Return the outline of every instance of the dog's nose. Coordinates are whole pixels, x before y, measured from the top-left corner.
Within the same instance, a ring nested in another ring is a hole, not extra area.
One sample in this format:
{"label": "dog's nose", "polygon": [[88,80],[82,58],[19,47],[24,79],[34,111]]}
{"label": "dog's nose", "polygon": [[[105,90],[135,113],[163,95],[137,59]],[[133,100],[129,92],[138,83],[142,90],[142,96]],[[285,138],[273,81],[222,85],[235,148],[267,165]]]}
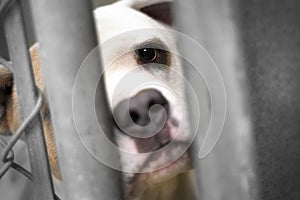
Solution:
{"label": "dog's nose", "polygon": [[121,102],[114,108],[113,112],[115,123],[115,127],[123,133],[134,137],[134,141],[138,152],[143,153],[150,152],[161,148],[169,143],[171,139],[169,129],[165,126],[169,118],[169,104],[166,98],[162,94],[162,93],[155,89],[146,89],[137,93],[137,94],[130,98]]}
{"label": "dog's nose", "polygon": [[[119,127],[121,129],[125,127],[137,125],[142,126],[146,126],[152,121],[149,114],[151,108],[151,116],[154,120],[162,118],[161,114],[162,115],[168,114],[169,106],[168,102],[164,96],[158,90],[154,89],[146,89],[139,92],[134,96],[127,100],[123,101],[116,106],[113,112]],[[162,107],[166,112],[160,112]]]}
{"label": "dog's nose", "polygon": [[[159,115],[163,113],[157,111],[159,110],[155,110],[155,109],[154,105],[158,105],[163,107],[168,114],[168,112],[169,107],[168,102],[164,97],[158,90],[152,89],[147,89],[142,91],[141,91],[129,100],[129,113],[131,118],[136,124],[141,126],[145,126],[149,124],[151,120],[149,114],[150,109],[153,108],[154,115]],[[156,116],[158,118],[162,116]]]}

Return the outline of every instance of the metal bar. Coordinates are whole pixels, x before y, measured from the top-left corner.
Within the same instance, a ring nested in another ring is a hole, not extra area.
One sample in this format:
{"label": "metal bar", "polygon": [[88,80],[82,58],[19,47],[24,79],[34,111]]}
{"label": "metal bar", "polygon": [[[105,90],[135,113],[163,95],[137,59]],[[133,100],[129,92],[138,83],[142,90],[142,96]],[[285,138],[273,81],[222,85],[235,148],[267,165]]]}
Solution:
{"label": "metal bar", "polygon": [[[84,73],[82,79],[75,79],[82,63],[86,57],[97,45],[97,41],[92,12],[91,2],[84,0],[67,0],[63,1],[59,0],[42,0],[36,1],[30,1],[33,14],[36,35],[39,42],[41,59],[51,113],[51,117],[59,156],[59,160],[62,177],[62,182],[65,199],[79,200],[86,199],[92,200],[97,199],[110,200],[120,199],[122,194],[120,176],[120,172],[106,166],[97,160],[98,153],[103,154],[112,162],[119,163],[118,154],[112,152],[105,139],[101,138],[97,121],[95,118],[95,111],[101,119],[101,124],[104,124],[105,133],[108,137],[112,137],[112,129],[104,87],[101,83],[95,90],[95,85],[98,81],[102,72],[98,49],[94,51],[96,56],[94,60],[88,64],[88,72]],[[93,99],[90,99],[86,94],[93,92]],[[75,89],[74,87],[75,81],[80,81]],[[88,142],[88,146],[83,146],[84,142]],[[74,92],[78,95],[73,99]],[[74,112],[74,102],[77,104]]]}
{"label": "metal bar", "polygon": [[[227,111],[224,127],[220,138],[216,137],[211,133],[205,139],[202,131],[208,128],[216,128],[206,125],[211,117],[209,113],[214,111],[205,109],[201,112],[202,123],[198,131],[198,135],[193,145],[193,157],[198,176],[199,189],[202,200],[252,200],[257,199],[257,193],[255,173],[255,163],[253,157],[253,141],[249,114],[247,112],[248,106],[246,101],[247,91],[244,68],[239,41],[239,33],[235,26],[235,21],[233,17],[234,8],[231,0],[201,0],[197,1],[191,0],[184,1],[176,0],[175,7],[176,19],[178,30],[192,37],[207,50],[214,60],[218,67],[222,76],[225,86],[227,99],[226,103]],[[185,73],[191,85],[195,86],[195,91],[201,100],[205,101],[205,86],[201,86],[190,68],[186,67]],[[208,63],[202,60],[199,52],[193,51],[191,47],[181,42],[180,52],[191,55],[196,67],[209,65]],[[199,124],[194,120],[196,116],[193,110],[193,105],[189,101],[190,117],[194,131]],[[216,115],[212,119],[218,116],[221,111],[216,103],[218,97],[211,93],[212,97],[210,102],[216,111]],[[213,147],[212,151],[200,152],[209,144]],[[204,77],[209,85],[211,77],[208,76]],[[214,84],[207,86],[217,87],[216,79]],[[213,145],[215,139],[218,139],[217,144]]]}
{"label": "metal bar", "polygon": [[[10,9],[9,11],[3,19],[8,47],[12,63],[14,75],[14,83],[16,84],[20,109],[21,119],[23,122],[36,106],[38,96],[37,89],[35,85],[31,68],[31,64],[27,44],[27,37],[26,37],[20,3],[16,2]],[[47,154],[40,115],[37,115],[31,122],[29,126],[25,129],[25,137],[29,152],[32,172],[36,195],[38,199],[53,200],[54,198],[52,179],[48,163]]]}
{"label": "metal bar", "polygon": [[8,50],[6,42],[5,33],[4,34],[4,29],[3,25],[4,26],[2,18],[0,16],[0,45],[1,43],[0,48],[0,57],[4,58],[4,59],[8,60],[9,56],[8,54]]}
{"label": "metal bar", "polygon": [[5,13],[9,8],[15,1],[16,0],[2,0],[0,3],[0,15],[6,14]]}

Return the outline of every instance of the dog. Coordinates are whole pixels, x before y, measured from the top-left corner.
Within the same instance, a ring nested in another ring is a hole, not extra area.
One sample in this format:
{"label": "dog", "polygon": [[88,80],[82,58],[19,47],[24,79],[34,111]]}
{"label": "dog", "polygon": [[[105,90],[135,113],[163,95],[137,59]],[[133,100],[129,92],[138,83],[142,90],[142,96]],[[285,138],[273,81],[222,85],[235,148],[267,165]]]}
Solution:
{"label": "dog", "polygon": [[[191,139],[185,106],[184,87],[182,76],[182,68],[179,56],[174,53],[177,49],[176,39],[172,31],[172,17],[171,10],[172,2],[168,0],[124,0],[116,3],[98,8],[94,12],[95,22],[100,43],[113,42],[110,48],[103,48],[101,56],[105,67],[104,75],[107,95],[111,112],[114,118],[114,132],[118,147],[128,152],[143,155],[134,160],[127,153],[119,153],[123,170],[124,199],[158,200],[196,199],[195,176],[188,147]],[[2,66],[0,70],[0,133],[15,132],[20,124],[16,89],[13,83],[13,75],[8,69]],[[60,180],[59,165],[51,125],[51,114],[46,103],[41,111],[50,165],[53,175]],[[35,44],[30,50],[35,80],[39,88],[46,96],[38,53],[38,48]],[[154,154],[144,154],[149,152]]]}

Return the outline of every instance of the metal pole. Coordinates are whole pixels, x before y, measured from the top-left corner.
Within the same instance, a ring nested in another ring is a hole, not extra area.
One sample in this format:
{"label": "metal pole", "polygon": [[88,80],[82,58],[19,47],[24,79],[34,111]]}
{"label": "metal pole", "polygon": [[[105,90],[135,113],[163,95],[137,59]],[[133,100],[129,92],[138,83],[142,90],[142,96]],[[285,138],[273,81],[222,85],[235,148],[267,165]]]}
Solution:
{"label": "metal pole", "polygon": [[[37,89],[34,82],[32,71],[30,58],[28,50],[27,41],[22,13],[21,12],[21,7],[19,2],[16,2],[8,11],[4,18],[4,24],[10,57],[11,58],[14,75],[14,82],[16,85],[18,96],[19,108],[20,106],[21,121],[28,117],[35,107],[37,103]],[[40,115],[37,115],[27,128],[25,130],[25,138],[29,151],[32,174],[33,174],[33,180],[37,199],[49,200],[53,200],[54,198],[52,179],[48,163],[47,154]]]}
{"label": "metal pole", "polygon": [[[92,12],[92,6],[90,1],[82,0],[37,0],[30,0],[33,16],[34,26],[39,44],[43,74],[45,80],[47,93],[51,112],[51,116],[59,157],[58,156],[62,177],[62,181],[65,199],[76,200],[80,200],[87,199],[91,200],[108,199],[112,200],[121,198],[122,192],[120,184],[120,173],[100,163],[90,152],[90,150],[104,154],[113,162],[118,162],[118,155],[110,153],[109,148],[104,151],[98,150],[107,146],[106,140],[99,140],[99,128],[94,118],[95,111],[96,111],[105,127],[107,136],[112,138],[110,118],[104,88],[102,84],[97,89],[95,95],[95,99],[90,99],[85,95],[95,88],[94,83],[98,81],[102,72],[101,64],[99,58],[99,52],[97,52],[97,59],[90,63],[89,68],[89,73],[84,74],[84,78],[80,82],[75,89],[74,89],[75,77],[80,68],[80,66],[86,57],[97,45],[97,41]],[[88,137],[88,146],[93,148],[89,149],[83,145],[81,136]],[[74,114],[72,106],[73,100],[77,102],[77,112]],[[73,88],[78,95],[76,99],[72,99]],[[94,110],[90,109],[91,104],[95,105]],[[75,125],[73,114],[77,117]]]}
{"label": "metal pole", "polygon": [[[233,17],[234,9],[232,1],[228,0],[221,1],[217,0],[203,0],[195,1],[191,0],[183,1],[178,0],[175,2],[176,24],[180,31],[192,37],[205,48],[212,57],[217,65],[224,81],[227,99],[227,112],[224,127],[221,136],[216,145],[206,157],[200,160],[199,157],[199,149],[203,140],[203,136],[199,135],[193,145],[193,157],[198,177],[200,195],[202,200],[252,200],[257,199],[257,192],[255,174],[255,163],[253,157],[253,142],[251,126],[247,103],[247,86],[245,78],[245,71],[240,48],[238,30],[234,27],[235,21]],[[203,96],[205,88],[199,85],[198,80],[193,78],[193,73],[187,66],[185,73],[191,84],[195,86],[197,95],[205,101]],[[200,66],[207,65],[199,57],[199,52],[192,51],[189,46],[182,44],[181,51],[195,58],[196,66]],[[190,104],[190,118],[194,119],[193,106]],[[206,110],[200,114],[202,118],[209,118]],[[194,130],[197,125],[194,120],[191,120]],[[204,130],[201,123],[198,135]],[[212,99],[211,103],[213,106],[216,99]],[[204,123],[209,121],[204,119]],[[208,79],[211,77],[203,77]]]}

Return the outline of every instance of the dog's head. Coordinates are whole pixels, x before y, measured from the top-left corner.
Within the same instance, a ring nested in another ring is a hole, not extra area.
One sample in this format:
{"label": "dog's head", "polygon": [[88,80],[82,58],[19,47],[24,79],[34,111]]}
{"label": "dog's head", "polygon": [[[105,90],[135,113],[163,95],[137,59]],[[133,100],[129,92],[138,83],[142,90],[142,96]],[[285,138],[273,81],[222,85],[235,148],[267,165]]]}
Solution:
{"label": "dog's head", "polygon": [[120,149],[121,164],[122,164],[127,195],[138,196],[145,192],[147,188],[159,184],[191,169],[190,159],[187,150],[191,137],[189,133],[185,110],[184,88],[182,77],[182,69],[177,51],[176,39],[173,34],[171,26],[172,21],[170,1],[137,1],[129,0],[119,2],[115,4],[99,8],[95,12],[98,33],[102,46],[102,56],[105,68],[105,80],[108,97],[115,124],[114,128],[116,137],[116,142]]}

